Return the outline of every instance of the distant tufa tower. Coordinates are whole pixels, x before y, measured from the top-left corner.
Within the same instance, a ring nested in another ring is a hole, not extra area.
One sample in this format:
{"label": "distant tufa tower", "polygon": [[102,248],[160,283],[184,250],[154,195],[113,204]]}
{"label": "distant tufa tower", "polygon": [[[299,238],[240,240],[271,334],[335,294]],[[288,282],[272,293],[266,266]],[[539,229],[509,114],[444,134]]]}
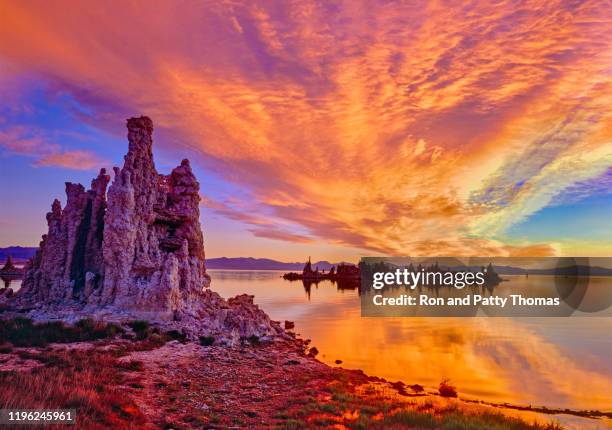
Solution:
{"label": "distant tufa tower", "polygon": [[4,266],[0,269],[0,272],[5,272],[12,271],[16,270],[16,267],[14,265],[12,258],[13,257],[9,254],[7,257],[7,259]]}
{"label": "distant tufa tower", "polygon": [[308,275],[312,273],[313,273],[312,268],[311,262],[311,258],[310,255],[308,261],[305,265],[302,272],[303,275]]}

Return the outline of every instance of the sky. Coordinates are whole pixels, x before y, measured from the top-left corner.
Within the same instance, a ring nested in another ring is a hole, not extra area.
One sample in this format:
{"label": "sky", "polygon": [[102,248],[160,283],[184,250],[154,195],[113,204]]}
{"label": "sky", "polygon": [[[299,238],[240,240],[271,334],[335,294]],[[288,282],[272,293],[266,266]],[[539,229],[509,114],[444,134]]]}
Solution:
{"label": "sky", "polygon": [[233,1],[173,2],[49,2],[27,0],[0,2],[0,245],[36,246],[46,229],[45,214],[56,196],[64,202],[64,181],[89,183],[100,168],[120,165],[127,148],[125,118],[148,114],[155,124],[154,143],[157,170],[165,174],[188,157],[201,185],[201,211],[207,257],[265,257],[298,262],[307,258],[354,261],[368,255],[531,255],[612,256],[612,9],[606,1],[386,2]]}

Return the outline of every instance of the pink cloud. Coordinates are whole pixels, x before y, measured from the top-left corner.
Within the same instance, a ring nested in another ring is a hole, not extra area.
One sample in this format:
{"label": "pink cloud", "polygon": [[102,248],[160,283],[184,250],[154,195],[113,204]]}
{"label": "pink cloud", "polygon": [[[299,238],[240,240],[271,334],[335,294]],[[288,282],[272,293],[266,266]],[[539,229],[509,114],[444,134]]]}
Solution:
{"label": "pink cloud", "polygon": [[67,151],[56,153],[48,154],[41,157],[35,161],[34,165],[40,167],[61,167],[71,169],[89,170],[94,168],[98,168],[104,164],[96,155],[89,151],[77,150],[72,151]]}
{"label": "pink cloud", "polygon": [[0,148],[4,148],[5,152],[9,155],[18,155],[30,157],[34,159],[33,166],[40,167],[57,167],[80,170],[89,170],[108,164],[92,152],[85,150],[65,150],[58,144],[48,142],[43,135],[43,132],[39,130],[33,132],[21,126],[13,126],[0,131]]}

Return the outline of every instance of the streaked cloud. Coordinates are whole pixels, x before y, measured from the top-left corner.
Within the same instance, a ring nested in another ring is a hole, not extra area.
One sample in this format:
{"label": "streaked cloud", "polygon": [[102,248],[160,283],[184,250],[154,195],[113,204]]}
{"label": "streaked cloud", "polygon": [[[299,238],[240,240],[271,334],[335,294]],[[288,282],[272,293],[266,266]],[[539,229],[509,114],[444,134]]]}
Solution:
{"label": "streaked cloud", "polygon": [[248,229],[254,236],[259,237],[290,242],[299,243],[309,243],[313,242],[313,239],[307,236],[301,235],[286,231],[281,230],[277,228],[262,227],[258,228]]}
{"label": "streaked cloud", "polygon": [[97,168],[108,163],[88,150],[67,150],[62,148],[59,144],[50,142],[44,137],[43,132],[39,130],[35,131],[29,130],[22,126],[10,126],[3,129],[0,127],[0,146],[4,151],[5,155],[18,155],[30,157],[34,160],[32,165],[36,167],[57,167],[69,169],[84,170],[89,170]]}
{"label": "streaked cloud", "polygon": [[[514,243],[504,235],[508,228],[558,200],[568,190],[602,176],[612,165],[612,71],[611,9],[601,2],[538,1],[455,4],[428,2],[413,4],[344,2],[320,3],[294,1],[282,4],[264,2],[230,3],[206,2],[189,5],[163,3],[144,9],[137,3],[122,4],[120,13],[100,3],[77,9],[68,2],[51,9],[28,3],[0,4],[0,58],[11,67],[10,80],[34,76],[45,82],[50,91],[67,92],[86,108],[77,119],[100,128],[116,130],[128,115],[147,114],[155,120],[157,141],[176,151],[190,150],[199,155],[196,162],[249,193],[249,204],[215,208],[218,213],[245,223],[255,235],[290,241],[317,240],[373,252],[400,254],[548,254],[556,252],[555,243]],[[597,188],[582,188],[581,194],[597,192]]]}
{"label": "streaked cloud", "polygon": [[552,203],[555,205],[561,205],[575,203],[583,200],[593,195],[606,196],[612,195],[612,168],[608,168],[603,174],[581,182],[577,182],[567,188],[554,199]]}
{"label": "streaked cloud", "polygon": [[296,229],[300,230],[298,225],[288,226],[286,221],[268,216],[257,214],[257,206],[250,206],[241,201],[227,202],[222,202],[206,196],[201,196],[201,204],[206,207],[211,209],[216,213],[226,218],[243,223],[249,226],[248,231],[257,237],[272,239],[296,243],[309,243],[314,242],[312,238],[302,234],[296,233]]}
{"label": "streaked cloud", "polygon": [[73,151],[67,151],[56,153],[47,154],[36,160],[35,165],[41,167],[54,166],[72,169],[88,170],[94,168],[98,168],[104,163],[89,151],[75,150]]}

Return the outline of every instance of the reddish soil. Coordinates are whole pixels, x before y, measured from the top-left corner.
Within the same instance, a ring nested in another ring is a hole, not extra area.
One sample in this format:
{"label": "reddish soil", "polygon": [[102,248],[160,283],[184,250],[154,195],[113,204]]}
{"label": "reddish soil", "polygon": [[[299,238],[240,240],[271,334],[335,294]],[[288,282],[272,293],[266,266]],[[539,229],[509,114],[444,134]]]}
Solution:
{"label": "reddish soil", "polygon": [[[495,428],[501,430],[560,429],[554,425],[531,425],[517,419],[505,417],[485,407],[417,392],[421,387],[389,382],[355,371],[329,366],[318,361],[302,340],[285,340],[264,344],[245,344],[234,347],[211,346],[160,340],[159,336],[142,340],[120,340],[58,344],[37,348],[6,348],[2,354],[6,368],[0,367],[0,408],[77,408],[77,425],[65,428],[78,429],[218,429],[225,428],[262,429],[299,429],[322,428],[332,429]],[[56,425],[47,428],[62,428]]]}
{"label": "reddish soil", "polygon": [[284,419],[282,414],[296,404],[315,399],[323,402],[330,397],[329,392],[322,390],[333,382],[343,381],[343,388],[367,383],[370,379],[361,372],[332,368],[305,354],[300,346],[286,341],[265,345],[230,348],[215,346],[202,346],[192,343],[184,344],[174,341],[152,351],[133,352],[121,360],[143,362],[144,372],[133,372],[130,376],[143,387],[131,393],[142,412],[156,425],[163,427],[184,428],[207,426],[223,427],[234,426],[249,428],[269,428],[282,423]]}

